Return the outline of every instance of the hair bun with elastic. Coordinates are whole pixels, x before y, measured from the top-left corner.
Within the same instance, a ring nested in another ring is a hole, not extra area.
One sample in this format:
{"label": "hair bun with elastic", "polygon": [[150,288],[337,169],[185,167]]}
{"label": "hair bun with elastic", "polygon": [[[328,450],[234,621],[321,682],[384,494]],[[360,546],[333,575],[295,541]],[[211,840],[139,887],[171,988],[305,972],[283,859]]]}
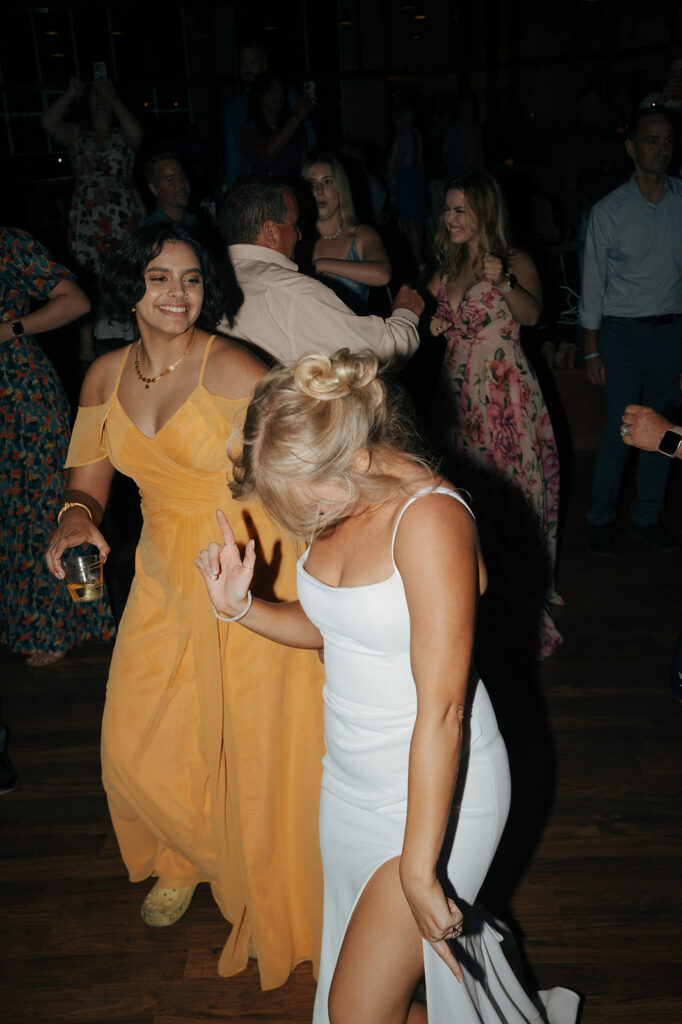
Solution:
{"label": "hair bun with elastic", "polygon": [[296,365],[294,372],[294,380],[297,387],[302,393],[312,398],[323,401],[342,398],[372,383],[377,376],[378,366],[378,359],[372,352],[352,353],[346,348],[340,350],[331,358],[318,354],[310,354],[301,358]]}

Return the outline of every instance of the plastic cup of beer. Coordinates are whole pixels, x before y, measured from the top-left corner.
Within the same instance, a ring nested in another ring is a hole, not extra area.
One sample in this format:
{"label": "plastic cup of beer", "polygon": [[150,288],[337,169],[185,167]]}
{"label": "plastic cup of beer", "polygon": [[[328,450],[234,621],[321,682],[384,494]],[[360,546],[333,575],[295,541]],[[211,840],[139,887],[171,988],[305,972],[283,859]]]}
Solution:
{"label": "plastic cup of beer", "polygon": [[81,603],[100,600],[103,595],[103,560],[98,551],[87,553],[83,553],[76,550],[69,550],[62,555],[62,562],[68,591],[74,602]]}

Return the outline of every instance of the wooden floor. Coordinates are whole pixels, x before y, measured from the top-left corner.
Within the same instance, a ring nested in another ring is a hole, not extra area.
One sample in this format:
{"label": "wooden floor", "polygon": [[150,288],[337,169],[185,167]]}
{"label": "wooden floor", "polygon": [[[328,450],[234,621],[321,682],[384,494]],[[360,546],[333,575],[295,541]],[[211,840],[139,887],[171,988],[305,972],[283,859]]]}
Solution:
{"label": "wooden floor", "polygon": [[[667,689],[667,663],[682,620],[682,554],[656,555],[628,537],[625,522],[620,528],[618,557],[611,561],[593,559],[585,550],[584,516],[591,465],[590,452],[575,457],[558,581],[567,604],[557,616],[566,643],[550,661],[522,672],[497,651],[498,675],[492,688],[514,768],[515,795],[511,818],[487,891],[489,903],[512,913],[538,986],[564,984],[585,995],[582,1024],[679,1024],[682,1020],[682,773],[682,706]],[[11,728],[10,755],[22,781],[21,789],[0,797],[1,1016],[5,1024],[105,1024],[193,1024],[197,1022],[309,1022],[315,986],[305,964],[281,990],[261,994],[255,964],[237,978],[220,979],[215,963],[228,929],[203,885],[184,919],[172,928],[156,931],[142,924],[138,908],[148,886],[127,883],[108,819],[99,777],[98,735],[109,651],[90,645],[51,668],[31,670],[1,647],[2,720]],[[673,529],[682,507],[682,480],[673,480],[668,523]]]}

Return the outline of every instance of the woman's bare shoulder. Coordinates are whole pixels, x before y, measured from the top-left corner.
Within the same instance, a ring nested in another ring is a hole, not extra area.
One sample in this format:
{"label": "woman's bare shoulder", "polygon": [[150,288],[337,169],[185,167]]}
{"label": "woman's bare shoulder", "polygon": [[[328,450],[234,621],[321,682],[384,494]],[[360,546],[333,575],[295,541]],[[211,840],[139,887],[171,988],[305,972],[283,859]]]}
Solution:
{"label": "woman's bare shoulder", "polygon": [[98,357],[90,366],[84,378],[79,403],[83,407],[100,405],[107,401],[113,392],[122,363],[126,359],[130,346],[113,350]]}
{"label": "woman's bare shoulder", "polygon": [[358,241],[363,244],[383,244],[380,234],[375,228],[370,225],[364,224],[357,224],[352,230]]}
{"label": "woman's bare shoulder", "polygon": [[228,399],[245,397],[252,394],[257,384],[267,374],[267,367],[251,352],[239,342],[233,339],[219,335],[214,338],[204,378],[204,386],[212,393]]}

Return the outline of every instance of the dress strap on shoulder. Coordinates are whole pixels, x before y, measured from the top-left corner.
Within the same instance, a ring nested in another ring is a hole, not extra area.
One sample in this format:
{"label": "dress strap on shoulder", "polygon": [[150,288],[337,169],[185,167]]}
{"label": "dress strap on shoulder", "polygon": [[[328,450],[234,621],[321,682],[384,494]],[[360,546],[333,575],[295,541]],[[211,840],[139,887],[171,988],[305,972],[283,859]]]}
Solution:
{"label": "dress strap on shoulder", "polygon": [[395,540],[400,523],[404,513],[408,507],[421,497],[432,494],[445,494],[450,496],[463,505],[475,521],[475,517],[467,501],[456,491],[446,487],[440,486],[438,487],[421,489],[405,502],[399,512],[395,522],[392,538],[391,547],[391,551],[392,559],[395,566],[394,555],[394,550]]}
{"label": "dress strap on shoulder", "polygon": [[127,359],[135,343],[132,343],[124,347],[123,356],[119,366],[114,388],[112,394],[117,396],[120,383],[125,365],[126,365]]}
{"label": "dress strap on shoulder", "polygon": [[203,379],[208,357],[215,335],[210,335],[206,342],[200,370],[199,379],[198,381],[199,385],[203,384]]}

